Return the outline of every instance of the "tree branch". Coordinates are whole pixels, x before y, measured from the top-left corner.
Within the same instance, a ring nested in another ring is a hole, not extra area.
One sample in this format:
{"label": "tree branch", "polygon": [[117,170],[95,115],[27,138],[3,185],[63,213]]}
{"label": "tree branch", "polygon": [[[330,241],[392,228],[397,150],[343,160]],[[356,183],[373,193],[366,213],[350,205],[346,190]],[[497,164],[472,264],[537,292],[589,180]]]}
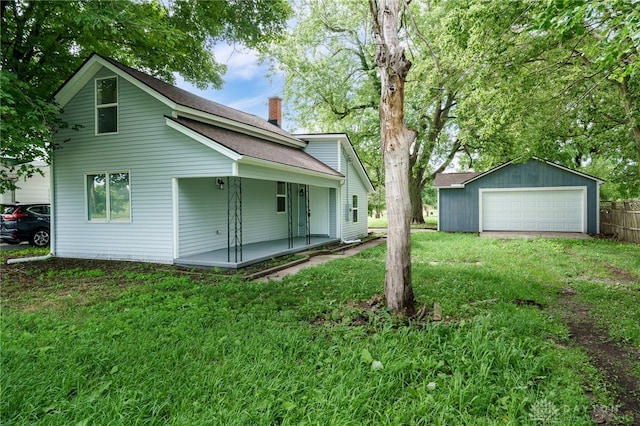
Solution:
{"label": "tree branch", "polygon": [[407,7],[407,13],[410,17],[414,28],[416,33],[421,40],[427,45],[431,55],[433,59],[439,74],[441,78],[445,79],[443,71],[440,65],[436,54],[431,44],[427,38],[420,31],[413,15],[409,11]]}

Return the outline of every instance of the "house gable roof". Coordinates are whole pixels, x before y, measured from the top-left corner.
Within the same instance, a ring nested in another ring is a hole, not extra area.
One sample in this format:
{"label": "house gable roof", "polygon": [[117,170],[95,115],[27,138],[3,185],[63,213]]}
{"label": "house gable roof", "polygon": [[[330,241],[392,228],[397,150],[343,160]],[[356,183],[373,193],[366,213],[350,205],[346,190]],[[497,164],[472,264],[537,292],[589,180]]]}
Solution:
{"label": "house gable roof", "polygon": [[280,128],[259,117],[216,103],[164,82],[156,78],[109,58],[93,53],[57,91],[54,95],[57,102],[63,107],[88,82],[89,82],[102,67],[107,68],[167,105],[174,110],[174,116],[181,116],[193,118],[200,121],[206,121],[219,126],[273,140],[278,143],[302,148],[306,146],[304,142]]}
{"label": "house gable roof", "polygon": [[[240,133],[231,130],[183,117],[174,118],[166,117],[167,119],[216,143],[228,150],[225,154],[235,160],[242,161],[243,157],[248,157],[269,162],[331,176],[343,179],[343,175],[307,153],[300,149],[280,144],[253,136]],[[232,152],[237,155],[227,155]]]}
{"label": "house gable roof", "polygon": [[[469,183],[479,179],[500,169],[515,163],[519,158],[502,164],[484,172],[449,173],[441,173],[437,174],[434,180],[434,186],[437,188],[462,188]],[[604,181],[593,176],[541,159],[532,156],[531,160],[535,160],[571,173],[596,181],[598,184],[604,182]]]}
{"label": "house gable roof", "polygon": [[337,140],[348,155],[356,160],[352,164],[360,177],[368,192],[372,194],[375,190],[366,171],[355,150],[347,134],[343,133],[324,133],[322,134],[296,134],[295,136],[305,141],[330,141],[334,142]]}

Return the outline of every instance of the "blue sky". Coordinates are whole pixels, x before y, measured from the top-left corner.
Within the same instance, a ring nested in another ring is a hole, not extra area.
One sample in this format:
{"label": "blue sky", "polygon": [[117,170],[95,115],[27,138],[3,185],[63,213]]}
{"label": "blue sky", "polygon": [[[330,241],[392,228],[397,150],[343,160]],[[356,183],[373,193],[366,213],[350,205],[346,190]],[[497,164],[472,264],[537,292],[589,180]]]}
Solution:
{"label": "blue sky", "polygon": [[[269,73],[268,66],[260,64],[256,52],[238,45],[234,46],[221,44],[215,47],[214,52],[217,61],[227,66],[227,73],[223,76],[224,82],[222,89],[218,90],[213,89],[201,90],[178,77],[176,82],[179,87],[210,100],[257,116],[267,120],[268,116],[268,98],[274,96],[283,97],[283,90],[284,84],[282,75]],[[291,132],[292,127],[284,116],[282,128]],[[284,104],[282,110],[286,110]]]}

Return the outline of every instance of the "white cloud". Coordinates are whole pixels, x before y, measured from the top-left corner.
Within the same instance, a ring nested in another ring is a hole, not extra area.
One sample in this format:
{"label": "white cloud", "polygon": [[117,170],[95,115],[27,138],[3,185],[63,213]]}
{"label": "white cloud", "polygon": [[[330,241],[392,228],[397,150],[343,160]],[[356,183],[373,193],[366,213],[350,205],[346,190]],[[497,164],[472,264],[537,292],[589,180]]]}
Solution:
{"label": "white cloud", "polygon": [[258,53],[254,50],[237,45],[219,44],[214,47],[213,52],[216,59],[219,63],[225,64],[228,68],[227,72],[224,77],[226,81],[237,80],[251,80],[258,77],[262,78],[265,74],[265,67],[260,64]]}
{"label": "white cloud", "polygon": [[[216,46],[213,51],[216,61],[227,65],[228,69],[223,78],[224,83],[222,90],[217,90],[210,87],[202,90],[187,82],[179,74],[175,73],[176,85],[181,88],[202,97],[241,111],[253,114],[266,120],[268,113],[268,98],[272,96],[282,96],[284,84],[282,74],[277,72],[269,74],[267,65],[260,65],[258,53],[243,47],[224,44]],[[283,116],[283,128],[287,129],[289,125],[288,119]],[[286,105],[283,106],[286,112]]]}
{"label": "white cloud", "polygon": [[250,112],[260,116],[266,115],[268,99],[269,95],[264,93],[259,93],[261,94],[251,97],[246,97],[235,100],[228,103],[227,106],[236,109],[247,112]]}

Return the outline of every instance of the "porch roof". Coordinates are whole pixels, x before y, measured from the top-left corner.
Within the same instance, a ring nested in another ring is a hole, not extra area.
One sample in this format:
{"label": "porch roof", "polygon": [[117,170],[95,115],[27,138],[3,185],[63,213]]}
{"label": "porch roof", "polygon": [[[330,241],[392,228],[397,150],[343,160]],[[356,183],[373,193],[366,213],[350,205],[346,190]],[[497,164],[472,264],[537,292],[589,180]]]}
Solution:
{"label": "porch roof", "polygon": [[241,155],[310,171],[338,177],[344,177],[342,174],[300,149],[280,144],[256,137],[187,118],[181,117],[175,118],[166,116],[166,118],[178,123],[183,126]]}

